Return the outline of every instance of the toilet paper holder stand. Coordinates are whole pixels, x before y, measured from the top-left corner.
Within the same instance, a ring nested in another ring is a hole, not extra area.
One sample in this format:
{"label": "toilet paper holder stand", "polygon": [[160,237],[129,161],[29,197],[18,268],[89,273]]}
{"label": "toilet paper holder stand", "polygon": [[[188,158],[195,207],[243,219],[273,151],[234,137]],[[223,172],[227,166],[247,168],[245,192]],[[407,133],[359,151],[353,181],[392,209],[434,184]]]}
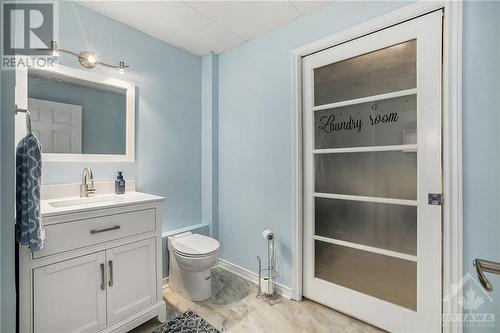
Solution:
{"label": "toilet paper holder stand", "polygon": [[275,304],[281,301],[281,296],[277,289],[276,284],[276,279],[278,276],[278,272],[272,267],[262,269],[262,259],[257,255],[258,267],[258,290],[257,297],[262,297],[271,305]]}
{"label": "toilet paper holder stand", "polygon": [[258,290],[257,297],[264,297],[267,302],[271,305],[275,304],[280,302],[281,296],[277,289],[276,280],[278,276],[278,273],[276,269],[276,257],[274,251],[274,236],[272,232],[268,232],[270,233],[263,235],[267,242],[267,267],[262,269],[262,259],[257,255],[258,267]]}

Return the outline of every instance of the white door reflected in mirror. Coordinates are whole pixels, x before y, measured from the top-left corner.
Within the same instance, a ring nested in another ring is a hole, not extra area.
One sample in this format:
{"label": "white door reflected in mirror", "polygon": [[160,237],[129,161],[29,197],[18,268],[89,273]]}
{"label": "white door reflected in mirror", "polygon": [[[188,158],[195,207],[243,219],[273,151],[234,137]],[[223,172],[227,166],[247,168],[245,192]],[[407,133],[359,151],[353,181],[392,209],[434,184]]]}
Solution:
{"label": "white door reflected in mirror", "polygon": [[43,153],[65,153],[82,154],[82,106],[33,98],[28,98],[28,108],[31,114],[32,132],[41,140]]}

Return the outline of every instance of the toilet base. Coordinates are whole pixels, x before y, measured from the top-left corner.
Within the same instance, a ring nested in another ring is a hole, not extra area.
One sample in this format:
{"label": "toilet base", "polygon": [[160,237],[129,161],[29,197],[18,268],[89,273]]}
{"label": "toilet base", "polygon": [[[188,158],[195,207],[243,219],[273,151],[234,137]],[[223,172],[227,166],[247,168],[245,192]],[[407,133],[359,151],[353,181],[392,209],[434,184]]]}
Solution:
{"label": "toilet base", "polygon": [[181,294],[183,297],[192,301],[202,301],[210,298],[212,293],[211,276],[211,270],[207,268],[207,270],[196,272],[181,270],[177,271],[178,275],[177,278],[179,278],[182,283],[174,283],[171,287],[172,290]]}
{"label": "toilet base", "polygon": [[[185,298],[192,301],[202,301],[210,298],[212,293],[212,288],[211,269],[217,262],[219,255],[218,249],[220,244],[215,240],[205,236],[193,234],[189,232],[168,237],[167,247],[169,251],[169,288],[173,291],[178,293]],[[196,252],[185,255],[177,251],[174,247],[173,242],[177,240],[180,248],[188,251],[193,248],[201,246],[195,242],[200,242],[206,245]],[[185,237],[192,237],[191,243],[187,240],[185,245],[181,241]],[[207,247],[206,242],[215,244]]]}

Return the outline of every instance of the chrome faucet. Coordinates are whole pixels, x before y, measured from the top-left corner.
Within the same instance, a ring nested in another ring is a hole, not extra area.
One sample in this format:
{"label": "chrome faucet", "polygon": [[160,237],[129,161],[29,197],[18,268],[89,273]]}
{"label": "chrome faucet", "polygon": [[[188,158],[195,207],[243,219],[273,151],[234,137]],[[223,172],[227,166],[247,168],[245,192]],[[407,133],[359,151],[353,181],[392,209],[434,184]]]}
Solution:
{"label": "chrome faucet", "polygon": [[[95,192],[94,183],[93,172],[90,168],[86,168],[83,170],[82,177],[82,183],[80,187],[80,197],[87,197],[92,196]],[[90,181],[90,186],[88,183],[89,179]]]}

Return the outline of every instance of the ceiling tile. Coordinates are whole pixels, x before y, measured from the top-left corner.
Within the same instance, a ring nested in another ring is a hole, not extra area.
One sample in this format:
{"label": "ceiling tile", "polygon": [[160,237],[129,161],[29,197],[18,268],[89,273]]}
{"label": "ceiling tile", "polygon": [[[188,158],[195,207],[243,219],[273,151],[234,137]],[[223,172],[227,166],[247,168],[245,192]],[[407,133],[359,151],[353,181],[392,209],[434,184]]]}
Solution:
{"label": "ceiling tile", "polygon": [[314,1],[300,1],[290,0],[290,1],[295,8],[301,13],[299,14],[305,14],[313,11],[328,5],[332,3],[333,2],[332,0]]}
{"label": "ceiling tile", "polygon": [[131,1],[90,0],[81,1],[77,0],[82,4],[94,10],[170,44],[188,51],[196,55],[203,55],[210,52],[221,53],[242,43],[247,40],[286,24],[298,16],[313,11],[330,3],[331,1],[199,1],[186,0],[166,1],[135,0]]}
{"label": "ceiling tile", "polygon": [[179,1],[81,1],[82,4],[108,16],[168,43],[183,47],[186,42],[193,39],[208,29],[213,25],[212,21],[184,3]]}
{"label": "ceiling tile", "polygon": [[218,25],[214,23],[212,27],[211,27],[203,33],[195,38],[185,45],[187,51],[199,56],[207,54],[211,52],[218,54],[224,51],[237,46],[243,43],[245,41],[243,39],[228,31]]}
{"label": "ceiling tile", "polygon": [[260,34],[274,29],[289,22],[299,15],[296,9],[287,1],[186,1],[187,4],[215,21],[228,30],[233,32],[245,40],[252,38]]}

